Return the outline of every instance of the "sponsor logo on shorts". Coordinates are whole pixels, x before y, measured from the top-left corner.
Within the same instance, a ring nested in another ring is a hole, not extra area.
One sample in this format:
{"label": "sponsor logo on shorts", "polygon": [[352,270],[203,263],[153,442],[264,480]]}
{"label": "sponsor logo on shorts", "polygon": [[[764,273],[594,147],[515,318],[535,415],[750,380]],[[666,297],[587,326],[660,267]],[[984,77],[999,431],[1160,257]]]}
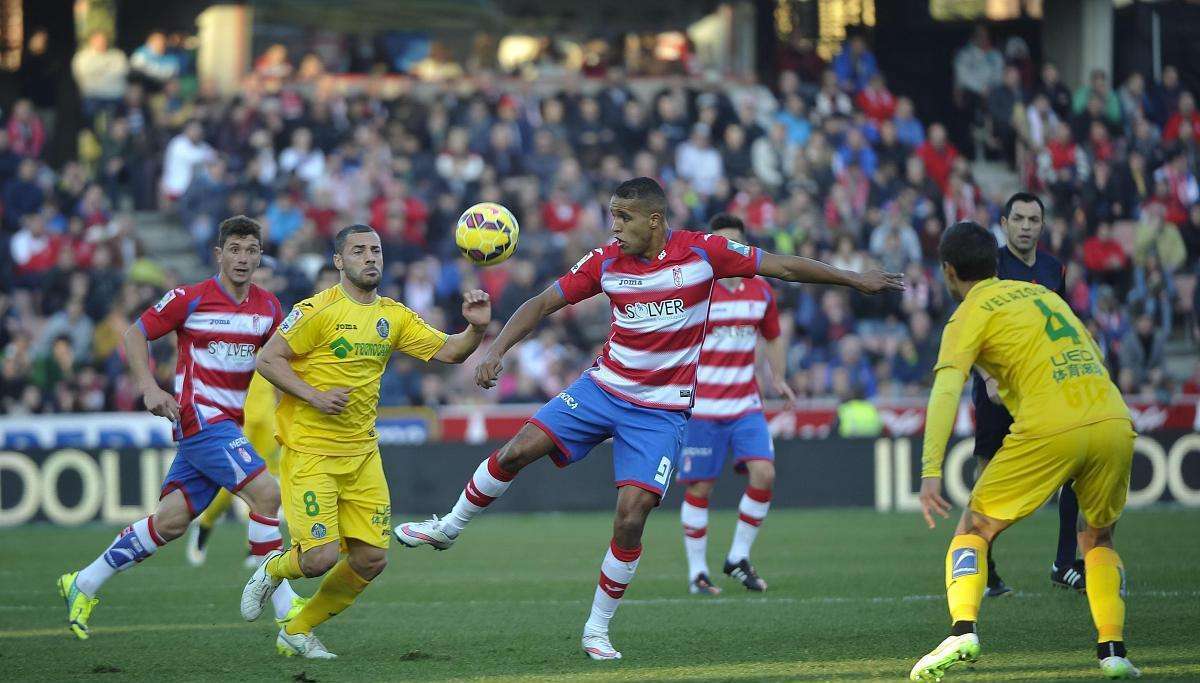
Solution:
{"label": "sponsor logo on shorts", "polygon": [[953,551],[952,558],[951,578],[956,579],[962,577],[979,573],[978,560],[976,550],[972,548],[961,548]]}
{"label": "sponsor logo on shorts", "polygon": [[390,505],[386,505],[384,506],[377,506],[371,518],[371,525],[380,526],[386,528],[390,527],[391,514]]}
{"label": "sponsor logo on shorts", "polygon": [[559,393],[558,398],[562,400],[570,409],[575,410],[579,405],[577,400],[571,395],[564,391]]}
{"label": "sponsor logo on shorts", "polygon": [[376,328],[377,332],[381,338],[386,339],[388,338],[390,331],[390,324],[386,318],[380,318],[376,324]]}
{"label": "sponsor logo on shorts", "polygon": [[318,522],[313,524],[310,530],[311,536],[315,539],[321,539],[326,537],[327,533],[327,528],[322,524]]}
{"label": "sponsor logo on shorts", "polygon": [[227,448],[232,449],[247,445],[249,442],[248,437],[242,436],[229,442]]}

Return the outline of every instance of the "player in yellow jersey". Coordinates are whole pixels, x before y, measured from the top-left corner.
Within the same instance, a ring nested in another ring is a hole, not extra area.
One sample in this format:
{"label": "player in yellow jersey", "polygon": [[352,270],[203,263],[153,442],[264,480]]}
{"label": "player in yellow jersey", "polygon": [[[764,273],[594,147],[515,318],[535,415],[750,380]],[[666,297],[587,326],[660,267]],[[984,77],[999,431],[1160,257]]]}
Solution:
{"label": "player in yellow jersey", "polygon": [[[278,391],[256,371],[248,388],[244,406],[244,433],[256,451],[265,461],[269,474],[279,480],[279,449],[274,436],[275,411],[278,400]],[[200,566],[205,562],[207,549],[214,526],[232,505],[233,496],[227,489],[221,489],[210,504],[197,519],[190,532],[186,549],[186,559],[194,566]],[[252,282],[270,291],[269,281],[274,269],[274,259],[266,256],[252,277]],[[320,292],[337,284],[339,275],[337,270],[327,264],[318,272],[314,293]],[[258,563],[256,555],[248,551],[247,558],[248,566],[255,567]]]}
{"label": "player in yellow jersey", "polygon": [[464,293],[462,312],[470,326],[464,331],[450,336],[430,326],[406,306],[376,294],[384,261],[379,236],[367,225],[351,225],[335,236],[333,263],[342,274],[339,284],[297,304],[258,356],[257,371],[284,393],[276,413],[276,436],[281,445],[281,495],[293,545],[289,551],[270,554],[247,582],[240,607],[246,620],[255,620],[275,589],[287,577],[326,577],[304,608],[280,630],[276,643],[281,654],[323,659],[335,658],[312,633],[313,628],[347,608],[386,565],[386,551],[390,538],[390,498],[382,467],[375,427],[381,377],[393,352],[399,351],[424,361],[461,363],[477,349],[491,317],[489,297],[479,289]]}
{"label": "player in yellow jersey", "polygon": [[947,669],[963,661],[974,661],[981,650],[975,626],[986,582],[988,546],[1004,529],[1035,511],[1062,485],[1072,479],[1083,518],[1080,543],[1084,556],[1088,602],[1098,633],[1097,651],[1102,671],[1110,678],[1135,678],[1141,674],[1126,657],[1124,639],[1123,565],[1113,546],[1113,528],[1126,502],[1135,434],[1127,406],[1106,371],[1099,348],[1067,304],[1058,295],[1037,284],[996,278],[996,245],[991,233],[976,223],[961,222],[949,227],[942,237],[938,252],[948,289],[960,303],[944,330],[926,417],[920,501],[926,521],[933,529],[935,513],[947,518],[950,507],[941,494],[942,461],[965,381],[974,365],[996,380],[1000,398],[1015,419],[1008,436],[973,488],[969,516],[962,518],[944,562],[952,634],[912,668],[911,680],[940,680]]}

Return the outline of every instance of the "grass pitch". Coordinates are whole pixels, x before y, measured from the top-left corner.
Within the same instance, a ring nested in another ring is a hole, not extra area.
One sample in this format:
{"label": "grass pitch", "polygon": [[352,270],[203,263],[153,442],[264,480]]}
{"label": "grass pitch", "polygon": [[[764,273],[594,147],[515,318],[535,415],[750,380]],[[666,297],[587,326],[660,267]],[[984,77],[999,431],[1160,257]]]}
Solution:
{"label": "grass pitch", "polygon": [[[652,514],[640,568],[613,623],[612,638],[626,659],[608,663],[585,660],[578,644],[612,523],[608,514],[483,515],[447,553],[392,547],[389,567],[356,604],[318,630],[325,644],[341,657],[333,662],[298,661],[276,655],[271,620],[247,624],[238,617],[238,598],[249,571],[242,566],[245,526],[228,522],[217,529],[205,568],[187,567],[179,540],[144,564],[110,580],[92,617],[92,639],[80,643],[66,629],[65,609],[53,586],[57,575],[92,560],[118,529],[98,525],[70,530],[41,525],[0,532],[0,678],[9,681],[262,681],[509,680],[766,681],[904,679],[914,661],[944,637],[948,623],[941,575],[950,526],[927,532],[917,515],[883,515],[864,510],[772,511],[754,548],[754,561],[771,588],[763,595],[749,593],[721,575],[719,599],[687,595],[680,526],[673,506]],[[981,616],[982,660],[972,669],[955,669],[946,680],[1098,680],[1093,631],[1085,596],[1050,589],[1048,577],[1057,519],[1052,511],[1043,511],[1012,529],[996,544],[1000,573],[1018,594],[985,602]],[[1116,538],[1129,575],[1127,636],[1132,660],[1153,680],[1200,680],[1200,571],[1200,511],[1160,509],[1127,512]],[[710,567],[719,574],[737,514],[715,511],[710,524]],[[302,595],[316,590],[315,580],[296,583]]]}

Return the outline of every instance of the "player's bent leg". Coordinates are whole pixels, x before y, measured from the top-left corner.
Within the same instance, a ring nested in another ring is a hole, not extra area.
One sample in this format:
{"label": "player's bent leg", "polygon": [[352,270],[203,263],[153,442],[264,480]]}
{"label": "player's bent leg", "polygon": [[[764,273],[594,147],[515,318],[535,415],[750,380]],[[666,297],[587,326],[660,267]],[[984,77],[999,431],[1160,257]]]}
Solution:
{"label": "player's bent leg", "polygon": [[1055,560],[1051,567],[1050,577],[1053,587],[1074,590],[1081,592],[1086,590],[1085,568],[1082,560],[1076,558],[1078,547],[1077,531],[1079,512],[1079,503],[1071,481],[1062,486],[1058,500],[1059,522],[1058,543]]}
{"label": "player's bent leg", "polygon": [[725,574],[740,581],[749,591],[766,591],[767,584],[758,574],[749,559],[751,548],[757,536],[759,529],[769,511],[775,477],[775,469],[773,460],[752,459],[744,462],[749,480],[748,485],[739,503],[739,517],[734,536],[724,567]]}
{"label": "player's bent leg", "polygon": [[706,561],[708,516],[708,500],[716,482],[710,481],[694,481],[687,484],[681,509],[680,516],[683,529],[685,551],[688,567],[688,582],[689,592],[693,594],[718,595],[722,590],[712,583]]}
{"label": "player's bent leg", "polygon": [[148,558],[161,546],[183,534],[192,517],[182,490],[177,489],[172,491],[161,500],[154,514],[128,525],[92,563],[80,571],[63,574],[57,581],[57,588],[66,605],[70,630],[80,639],[88,639],[90,615],[98,602],[97,593],[102,585],[115,574],[126,570]]}
{"label": "player's bent leg", "polygon": [[[248,536],[250,555],[254,568],[262,567],[271,553],[282,553],[283,543],[280,527],[279,511],[281,498],[279,484],[270,476],[261,473],[253,478],[246,481],[236,494],[249,505]],[[270,596],[276,621],[286,621],[289,614],[299,609],[304,600],[295,593],[287,579],[283,578],[275,587]],[[253,603],[243,616],[255,615]],[[263,566],[264,577],[269,571]]]}
{"label": "player's bent leg", "polygon": [[557,446],[547,433],[532,423],[527,423],[513,438],[481,463],[467,483],[451,511],[443,518],[433,517],[422,522],[405,522],[394,528],[394,537],[407,548],[428,545],[440,551],[449,548],[473,518],[506,492],[519,470],[557,450]]}
{"label": "player's bent leg", "polygon": [[659,502],[659,495],[633,485],[626,485],[619,489],[616,514],[614,519],[613,536],[601,566],[601,570],[589,618],[585,624],[581,645],[586,655],[595,660],[621,659],[621,653],[612,646],[608,634],[610,622],[634,575],[641,555],[641,539],[646,520],[650,512]]}
{"label": "player's bent leg", "polygon": [[1102,670],[1108,678],[1140,678],[1140,671],[1129,661],[1123,635],[1125,616],[1125,606],[1123,598],[1125,590],[1125,576],[1123,564],[1113,545],[1113,526],[1095,527],[1085,524],[1084,530],[1080,533],[1081,549],[1084,553],[1085,569],[1087,576],[1087,595],[1090,609],[1097,632],[1097,655]]}
{"label": "player's bent leg", "polygon": [[[994,597],[1011,596],[1014,592],[1003,580],[996,569],[994,544],[989,544],[987,560],[987,587],[985,591],[985,597]],[[976,453],[975,478],[977,481],[991,460],[990,456],[986,457],[982,454]],[[967,517],[972,513],[968,506],[963,511],[960,521],[960,525],[966,523]]]}
{"label": "player's bent leg", "polygon": [[952,624],[950,635],[916,663],[910,673],[910,680],[939,681],[951,667],[963,662],[975,662],[981,649],[975,627],[986,583],[988,545],[1011,523],[973,511],[960,524],[948,550],[945,566],[948,605]]}

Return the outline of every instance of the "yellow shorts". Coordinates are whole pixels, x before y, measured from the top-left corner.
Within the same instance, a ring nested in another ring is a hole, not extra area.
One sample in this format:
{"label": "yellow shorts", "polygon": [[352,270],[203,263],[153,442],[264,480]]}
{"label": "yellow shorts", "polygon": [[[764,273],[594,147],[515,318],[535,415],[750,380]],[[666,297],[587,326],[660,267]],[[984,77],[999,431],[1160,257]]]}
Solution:
{"label": "yellow shorts", "polygon": [[280,449],[274,437],[273,413],[265,415],[266,419],[252,419],[251,415],[247,414],[244,426],[244,432],[254,449],[265,462],[269,473],[278,480],[280,475],[279,471]]}
{"label": "yellow shorts", "polygon": [[390,497],[378,448],[369,454],[357,456],[325,456],[299,452],[283,446],[281,450],[281,493],[284,513],[293,543],[300,545],[302,551],[334,541],[341,541],[343,546],[346,539],[356,539],[376,547],[387,548],[391,537],[390,518]]}
{"label": "yellow shorts", "polygon": [[1083,517],[1091,527],[1106,527],[1116,522],[1124,507],[1128,490],[1135,434],[1129,420],[1110,419],[1069,430],[1049,437],[1021,438],[1009,435],[975,484],[970,503],[971,510],[999,520],[1016,521],[1029,515],[1046,502],[1063,484],[1072,479]]}

